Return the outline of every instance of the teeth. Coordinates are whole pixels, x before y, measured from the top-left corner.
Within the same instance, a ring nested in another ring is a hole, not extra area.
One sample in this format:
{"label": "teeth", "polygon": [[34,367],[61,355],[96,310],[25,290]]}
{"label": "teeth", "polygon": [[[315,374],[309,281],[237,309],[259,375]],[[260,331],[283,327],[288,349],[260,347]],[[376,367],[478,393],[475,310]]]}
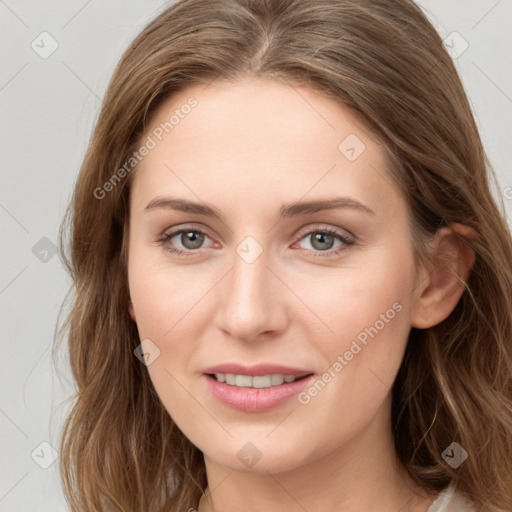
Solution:
{"label": "teeth", "polygon": [[284,382],[289,383],[294,382],[298,377],[291,375],[276,374],[261,376],[255,376],[215,373],[216,381],[239,387],[266,388],[283,384]]}
{"label": "teeth", "polygon": [[235,378],[235,385],[238,387],[251,387],[252,385],[252,377],[250,376],[240,375],[236,375]]}
{"label": "teeth", "polygon": [[[279,385],[283,383],[284,381],[284,376],[279,374],[275,374],[271,376],[271,385]],[[289,378],[289,376],[286,377]]]}

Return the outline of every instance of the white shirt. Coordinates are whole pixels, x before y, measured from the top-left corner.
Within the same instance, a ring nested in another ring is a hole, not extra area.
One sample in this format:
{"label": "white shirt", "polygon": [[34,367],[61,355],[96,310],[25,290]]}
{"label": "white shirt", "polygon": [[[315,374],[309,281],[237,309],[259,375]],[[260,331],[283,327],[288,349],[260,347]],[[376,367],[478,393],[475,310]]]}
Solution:
{"label": "white shirt", "polygon": [[474,509],[471,503],[464,498],[460,493],[456,492],[454,484],[451,484],[441,492],[436,499],[428,509],[427,512],[474,512]]}

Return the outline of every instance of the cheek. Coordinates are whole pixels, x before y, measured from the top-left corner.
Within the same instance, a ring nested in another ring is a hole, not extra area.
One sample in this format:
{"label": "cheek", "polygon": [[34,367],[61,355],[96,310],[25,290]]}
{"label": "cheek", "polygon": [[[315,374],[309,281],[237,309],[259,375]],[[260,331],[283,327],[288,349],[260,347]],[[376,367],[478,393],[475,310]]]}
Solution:
{"label": "cheek", "polygon": [[[146,251],[135,248],[130,255],[128,267],[128,274],[130,293],[131,298],[135,307],[136,320],[139,331],[141,337],[153,338],[162,341],[170,337],[175,330],[181,327],[181,322],[201,310],[201,302],[213,284],[209,282],[209,274],[199,270],[193,271],[191,266],[178,267],[172,266],[162,257],[155,258],[156,251]],[[201,279],[196,278],[201,274]]]}
{"label": "cheek", "polygon": [[408,312],[412,301],[415,272],[413,258],[406,252],[401,253],[382,250],[369,260],[349,268],[336,269],[328,275],[320,275],[305,285],[298,293],[307,298],[307,305],[325,325],[322,346],[330,353],[349,350],[352,340],[358,340],[363,347],[369,345],[369,340],[378,338],[387,340],[386,344],[382,344],[382,350],[391,350],[392,346],[400,345],[407,335],[410,325]]}
{"label": "cheek", "polygon": [[191,375],[196,369],[192,360],[202,333],[206,328],[206,321],[202,321],[204,305],[200,299],[204,294],[203,288],[180,286],[174,278],[172,283],[162,275],[161,278],[146,275],[146,278],[138,282],[134,280],[134,301],[137,305],[136,316],[140,340],[151,340],[150,345],[159,355],[148,368],[151,379],[157,392],[172,415],[173,409],[172,403],[179,403],[184,400],[190,400],[189,396],[183,396],[179,383],[191,378]]}
{"label": "cheek", "polygon": [[148,368],[151,379],[158,394],[170,412],[181,409],[175,404],[184,404],[186,410],[190,409],[190,395],[182,392],[186,379],[191,379],[194,372],[199,371],[193,358],[200,341],[211,324],[211,319],[214,309],[210,292],[218,277],[213,273],[196,269],[192,266],[179,267],[170,265],[161,258],[156,259],[136,248],[130,255],[128,270],[130,293],[135,309],[136,321],[140,340],[151,340],[150,346],[159,354]]}
{"label": "cheek", "polygon": [[[331,426],[324,428],[324,437],[332,442],[345,442],[365,428],[389,397],[392,386],[403,358],[410,328],[410,291],[408,286],[414,276],[412,267],[401,265],[384,272],[369,272],[359,275],[355,272],[342,281],[344,285],[331,294],[332,302],[323,304],[322,317],[336,334],[316,339],[316,350],[322,351],[323,373],[299,398],[304,414],[314,416],[318,424]],[[319,302],[314,307],[321,308]]]}
{"label": "cheek", "polygon": [[[364,424],[380,406],[390,391],[403,357],[410,329],[410,312],[415,271],[412,257],[406,252],[400,254],[389,251],[358,269],[352,268],[339,278],[324,282],[324,290],[330,290],[321,299],[318,294],[309,294],[312,299],[311,309],[321,312],[322,319],[334,333],[323,335],[316,349],[321,350],[325,373],[321,378],[326,383],[325,392],[322,384],[318,383],[317,388],[322,389],[321,393],[312,388],[303,398],[303,404],[311,399],[313,407],[322,415],[326,414],[323,421],[333,421],[326,416],[333,415],[342,424],[349,412],[355,429]],[[332,403],[344,403],[343,410],[327,406]]]}
{"label": "cheek", "polygon": [[200,334],[204,329],[204,322],[198,321],[203,315],[204,304],[201,300],[208,289],[207,283],[202,283],[185,277],[182,272],[157,266],[138,265],[135,257],[129,271],[130,287],[133,302],[136,306],[136,319],[140,340],[151,340],[149,345],[157,355],[147,367],[151,381],[166,410],[183,431],[188,432],[192,429],[194,423],[204,412],[199,404],[201,400],[198,391],[191,386],[192,374],[196,369],[193,360]]}

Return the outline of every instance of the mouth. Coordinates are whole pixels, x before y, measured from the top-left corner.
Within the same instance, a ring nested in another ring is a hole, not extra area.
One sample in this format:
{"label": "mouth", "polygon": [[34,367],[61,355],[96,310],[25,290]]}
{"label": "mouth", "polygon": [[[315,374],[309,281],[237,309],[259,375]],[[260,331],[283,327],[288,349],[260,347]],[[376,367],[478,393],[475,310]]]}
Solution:
{"label": "mouth", "polygon": [[312,375],[312,373],[299,375],[284,374],[250,375],[223,373],[206,374],[217,382],[226,384],[231,386],[243,388],[254,388],[261,389],[275,387],[285,384],[289,384],[306,378]]}
{"label": "mouth", "polygon": [[263,362],[248,365],[236,362],[227,362],[203,369],[203,376],[206,384],[213,398],[225,406],[245,412],[266,412],[285,404],[291,400],[308,386],[314,378],[314,373],[310,370],[300,366],[295,367],[269,362]]}
{"label": "mouth", "polygon": [[278,373],[266,373],[262,375],[254,375],[239,373],[209,372],[203,375],[207,386],[213,398],[225,406],[247,413],[262,413],[270,411],[289,402],[307,387],[315,378],[313,373],[302,372],[298,374]]}

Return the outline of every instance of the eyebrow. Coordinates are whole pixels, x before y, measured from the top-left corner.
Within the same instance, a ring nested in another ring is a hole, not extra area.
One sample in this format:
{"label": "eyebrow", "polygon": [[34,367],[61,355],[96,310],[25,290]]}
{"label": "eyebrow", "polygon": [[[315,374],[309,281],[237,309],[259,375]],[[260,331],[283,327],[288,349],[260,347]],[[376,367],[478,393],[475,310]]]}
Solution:
{"label": "eyebrow", "polygon": [[[279,219],[294,217],[331,209],[341,208],[358,210],[372,215],[376,215],[374,211],[362,203],[354,199],[347,197],[336,197],[330,199],[294,202],[282,205],[279,211]],[[144,212],[162,208],[171,209],[188,213],[193,213],[222,220],[222,215],[219,209],[205,203],[199,203],[177,198],[165,197],[156,197],[149,202],[145,208]]]}

